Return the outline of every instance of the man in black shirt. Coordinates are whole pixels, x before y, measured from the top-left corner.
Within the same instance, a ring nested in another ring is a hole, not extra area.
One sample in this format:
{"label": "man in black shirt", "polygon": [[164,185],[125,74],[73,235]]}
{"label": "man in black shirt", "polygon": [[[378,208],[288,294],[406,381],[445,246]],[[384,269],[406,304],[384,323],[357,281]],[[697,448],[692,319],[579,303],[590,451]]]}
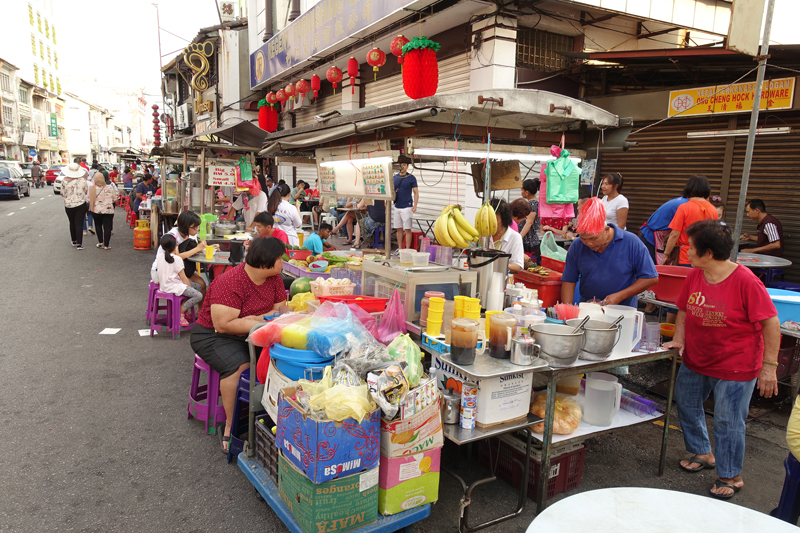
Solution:
{"label": "man in black shirt", "polygon": [[781,257],[783,256],[784,249],[782,225],[778,219],[766,213],[766,207],[764,202],[759,199],[755,199],[748,202],[746,206],[746,214],[752,221],[757,223],[757,235],[742,234],[740,239],[748,241],[757,241],[755,248],[750,248],[746,250],[749,253],[755,253]]}

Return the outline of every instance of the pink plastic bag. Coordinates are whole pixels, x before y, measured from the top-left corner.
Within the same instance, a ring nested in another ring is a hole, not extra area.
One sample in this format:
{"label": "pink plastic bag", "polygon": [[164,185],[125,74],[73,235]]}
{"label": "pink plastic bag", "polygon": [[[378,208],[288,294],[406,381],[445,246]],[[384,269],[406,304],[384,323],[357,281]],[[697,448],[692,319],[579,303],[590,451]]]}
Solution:
{"label": "pink plastic bag", "polygon": [[405,317],[405,310],[399,296],[399,292],[396,288],[392,294],[378,328],[378,334],[375,339],[384,344],[389,344],[399,335],[407,333]]}
{"label": "pink plastic bag", "polygon": [[355,303],[347,303],[348,306],[354,315],[374,338],[377,337],[378,331],[377,319]]}

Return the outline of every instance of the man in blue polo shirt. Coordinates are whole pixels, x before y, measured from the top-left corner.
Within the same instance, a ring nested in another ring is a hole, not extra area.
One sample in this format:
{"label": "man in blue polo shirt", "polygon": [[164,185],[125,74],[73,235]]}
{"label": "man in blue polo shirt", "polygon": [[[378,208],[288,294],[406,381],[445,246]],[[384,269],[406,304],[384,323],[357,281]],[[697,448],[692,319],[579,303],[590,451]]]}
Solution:
{"label": "man in blue polo shirt", "polygon": [[595,299],[606,305],[616,305],[637,306],[637,295],[658,283],[658,275],[654,264],[646,247],[636,235],[625,231],[610,223],[605,223],[605,211],[600,200],[592,197],[581,209],[578,224],[580,239],[575,241],[569,249],[562,278],[561,302],[573,303],[576,284],[580,278],[580,293],[581,301],[591,301]]}

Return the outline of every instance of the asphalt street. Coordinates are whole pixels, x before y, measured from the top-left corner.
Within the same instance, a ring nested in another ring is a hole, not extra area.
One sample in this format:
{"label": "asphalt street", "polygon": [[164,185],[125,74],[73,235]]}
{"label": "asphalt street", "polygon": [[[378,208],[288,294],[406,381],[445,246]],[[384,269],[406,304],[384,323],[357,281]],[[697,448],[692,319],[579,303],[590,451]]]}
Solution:
{"label": "asphalt street", "polygon": [[[124,211],[118,208],[110,251],[95,248],[96,238],[87,234],[85,250],[72,248],[62,199],[46,187],[19,201],[0,199],[0,271],[3,275],[0,303],[4,320],[0,350],[0,418],[4,432],[0,442],[0,531],[60,531],[105,532],[196,531],[283,532],[287,531],[234,464],[226,464],[215,436],[205,436],[200,422],[187,419],[186,410],[193,355],[188,336],[174,341],[168,336],[142,336],[150,266],[155,253],[132,250],[132,231],[124,223]],[[662,428],[649,422],[588,441],[581,486],[555,499],[581,491],[618,486],[643,486],[706,494],[714,479],[712,471],[692,475],[679,471],[676,464],[685,454],[680,431],[671,431],[667,469],[663,478],[656,475]],[[783,481],[783,461],[787,452],[784,436],[789,409],[785,407],[749,424],[744,472],[746,486],[732,501],[765,513],[777,505]],[[430,518],[415,527],[417,532],[457,532],[460,485],[443,472],[439,499]],[[501,481],[476,489],[470,519],[476,522],[515,508],[516,491]],[[461,451],[460,471],[470,481],[487,474],[464,450],[447,446],[443,461],[451,464]],[[535,516],[535,505],[531,500],[520,517],[490,528],[486,532],[524,532]],[[657,382],[666,375],[666,363],[644,368],[641,381]],[[702,513],[699,509],[653,509],[654,513]],[[104,328],[121,328],[115,335],[99,335]]]}

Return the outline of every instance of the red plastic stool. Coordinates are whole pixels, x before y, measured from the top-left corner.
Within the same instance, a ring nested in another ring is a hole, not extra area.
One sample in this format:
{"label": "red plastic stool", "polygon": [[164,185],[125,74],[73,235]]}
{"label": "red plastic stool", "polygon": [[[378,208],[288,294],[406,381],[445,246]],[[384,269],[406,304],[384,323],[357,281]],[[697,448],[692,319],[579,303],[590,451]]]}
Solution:
{"label": "red plastic stool", "polygon": [[[187,410],[187,419],[196,418],[204,421],[206,434],[216,435],[216,427],[217,423],[226,421],[224,407],[219,404],[220,394],[219,387],[220,375],[214,370],[195,353],[189,400]],[[207,384],[200,386],[200,372],[207,372]]]}
{"label": "red plastic stool", "polygon": [[135,212],[131,211],[130,218],[130,223],[129,227],[132,228],[134,228],[136,226],[136,222],[138,218]]}
{"label": "red plastic stool", "polygon": [[412,248],[418,251],[419,251],[420,245],[420,239],[425,236],[425,233],[421,231],[412,231],[411,249]]}

